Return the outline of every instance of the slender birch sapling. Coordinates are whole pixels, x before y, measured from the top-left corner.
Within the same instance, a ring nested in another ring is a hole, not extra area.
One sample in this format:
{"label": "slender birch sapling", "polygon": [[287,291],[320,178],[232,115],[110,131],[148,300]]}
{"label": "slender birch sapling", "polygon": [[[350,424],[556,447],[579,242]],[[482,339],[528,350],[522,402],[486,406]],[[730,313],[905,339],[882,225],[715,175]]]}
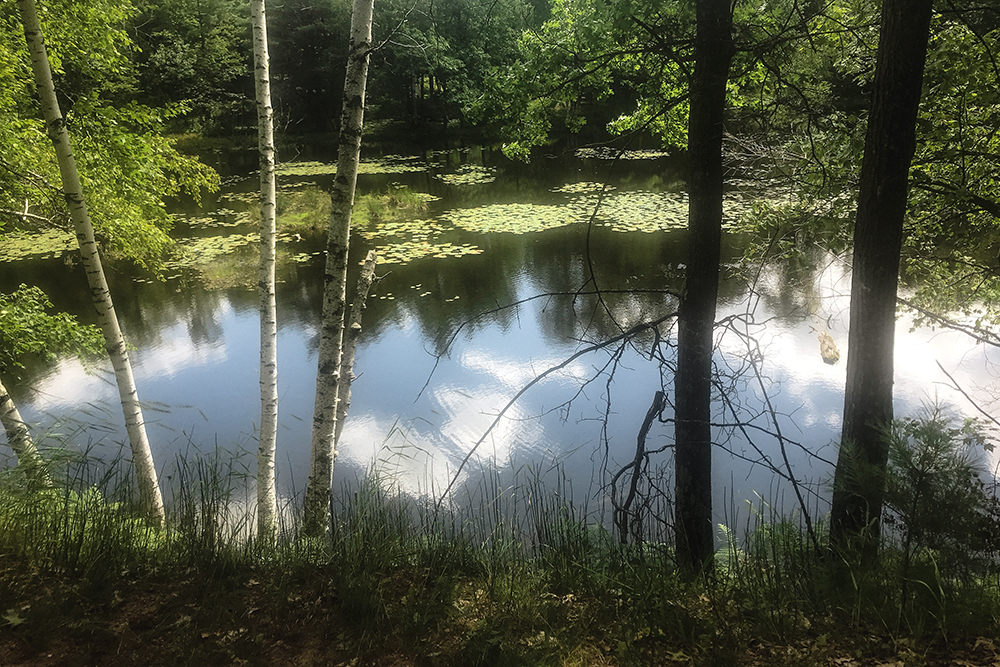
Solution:
{"label": "slender birch sapling", "polygon": [[343,354],[346,302],[346,287],[350,225],[360,154],[366,84],[370,52],[374,0],[355,0],[352,13],[351,34],[339,137],[337,174],[331,192],[332,207],[328,230],[321,329],[318,356],[318,371],[312,433],[311,463],[304,508],[303,533],[310,537],[322,537],[330,524],[330,500],[334,459],[338,400]]}
{"label": "slender birch sapling", "polygon": [[257,482],[257,507],[258,533],[262,539],[273,541],[277,533],[277,503],[275,469],[275,459],[278,411],[277,370],[277,335],[275,273],[275,226],[276,204],[275,153],[273,131],[273,110],[271,105],[265,0],[251,0],[258,124],[260,167],[260,256],[258,279],[260,330],[260,374],[261,420],[259,438]]}
{"label": "slender birch sapling", "polygon": [[28,49],[31,55],[33,73],[49,137],[55,148],[60,171],[64,195],[76,232],[81,257],[106,345],[114,370],[137,477],[142,510],[149,520],[160,525],[165,519],[162,499],[125,341],[119,325],[99,254],[64,118],[60,110],[53,82],[51,68],[34,0],[18,0]]}

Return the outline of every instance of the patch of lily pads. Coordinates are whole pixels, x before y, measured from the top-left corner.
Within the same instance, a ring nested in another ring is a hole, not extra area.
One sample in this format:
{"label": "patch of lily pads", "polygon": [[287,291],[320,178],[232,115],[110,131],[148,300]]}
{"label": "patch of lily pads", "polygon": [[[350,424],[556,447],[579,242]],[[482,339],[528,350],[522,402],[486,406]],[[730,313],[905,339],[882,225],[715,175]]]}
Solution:
{"label": "patch of lily pads", "polygon": [[355,228],[353,232],[371,242],[390,241],[376,246],[379,264],[404,264],[414,260],[426,257],[446,258],[483,253],[482,249],[470,243],[457,245],[449,242],[441,242],[437,240],[443,233],[451,229],[451,225],[443,224],[441,220],[419,218],[375,222]]}
{"label": "patch of lily pads", "polygon": [[78,245],[75,234],[66,230],[54,228],[31,232],[24,232],[18,231],[0,234],[0,262],[10,262],[27,259],[46,259],[59,258],[66,252],[76,249]]}
{"label": "patch of lily pads", "polygon": [[412,240],[428,240],[446,231],[446,227],[433,219],[415,218],[382,222],[354,228],[354,232],[368,240],[375,240],[380,238],[397,237],[408,237]]}
{"label": "patch of lily pads", "polygon": [[482,185],[492,183],[496,180],[495,169],[472,164],[460,166],[454,173],[437,175],[436,177],[446,183],[452,185]]}
{"label": "patch of lily pads", "polygon": [[238,202],[246,206],[256,203],[260,200],[260,194],[257,192],[228,192],[219,196],[219,202]]}
{"label": "patch of lily pads", "polygon": [[440,220],[467,231],[478,233],[514,233],[519,234],[542,231],[564,226],[580,220],[582,211],[577,207],[566,205],[546,205],[523,203],[508,203],[506,204],[493,204],[452,211],[441,216]]}
{"label": "patch of lily pads", "polygon": [[174,218],[176,222],[180,222],[186,225],[191,229],[207,229],[230,228],[237,227],[251,222],[249,214],[245,212],[237,212],[230,209],[221,209],[208,215],[200,216],[174,214]]}
{"label": "patch of lily pads", "polygon": [[259,242],[259,235],[255,231],[247,234],[235,234],[195,238],[186,238],[177,240],[175,248],[175,258],[165,263],[165,269],[170,270],[192,268],[198,269],[242,247],[251,245]]}
{"label": "patch of lily pads", "polygon": [[620,232],[635,232],[652,233],[684,228],[687,224],[688,208],[687,195],[682,193],[660,193],[640,191],[614,194],[605,198],[598,215],[604,225]]}
{"label": "patch of lily pads", "polygon": [[303,252],[292,254],[288,256],[289,261],[297,263],[307,263],[313,261],[314,258],[323,256],[325,252],[321,251],[311,252],[312,253]]}
{"label": "patch of lily pads", "polygon": [[468,243],[458,245],[447,242],[442,243],[409,240],[386,245],[378,245],[375,249],[378,254],[378,264],[404,264],[414,260],[426,257],[442,258],[457,257],[482,253],[483,249]]}
{"label": "patch of lily pads", "polygon": [[576,151],[576,156],[580,158],[590,158],[608,160],[647,160],[656,159],[669,156],[668,151],[658,150],[631,150],[621,151],[617,149],[609,147],[590,147],[586,148],[581,148]]}
{"label": "patch of lily pads", "polygon": [[[687,224],[687,196],[679,193],[627,192],[605,196],[597,209],[598,197],[592,194],[576,197],[565,204],[551,205],[517,203],[507,204],[494,204],[448,212],[439,219],[473,233],[511,233],[520,234],[543,231],[589,220],[597,207],[596,222],[617,231],[650,233],[682,228]],[[576,192],[588,192],[582,185]]]}
{"label": "patch of lily pads", "polygon": [[[362,160],[359,165],[359,174],[390,174],[426,171],[427,167],[419,158],[391,155],[378,159],[370,159]],[[277,166],[278,177],[290,177],[331,176],[336,174],[337,168],[336,163],[330,163],[314,161],[287,162]]]}
{"label": "patch of lily pads", "polygon": [[569,183],[551,190],[552,192],[572,195],[589,194],[597,194],[603,191],[606,193],[617,189],[613,186],[598,182],[582,181],[581,182]]}

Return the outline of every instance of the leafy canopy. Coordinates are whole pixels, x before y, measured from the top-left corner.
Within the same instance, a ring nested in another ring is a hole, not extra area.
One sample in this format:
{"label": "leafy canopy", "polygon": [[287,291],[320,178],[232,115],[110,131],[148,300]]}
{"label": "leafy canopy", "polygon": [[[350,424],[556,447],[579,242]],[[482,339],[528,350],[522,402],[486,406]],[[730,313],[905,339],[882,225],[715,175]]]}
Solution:
{"label": "leafy canopy", "polygon": [[104,339],[99,328],[92,325],[82,325],[72,316],[66,313],[46,313],[53,305],[40,288],[21,285],[19,289],[10,295],[0,294],[0,372],[22,367],[22,360],[29,355],[51,358],[60,353],[70,353],[82,355],[95,355],[101,353],[104,347]]}
{"label": "leafy canopy", "polygon": [[[181,155],[162,133],[164,122],[187,111],[184,105],[151,108],[131,101],[133,86],[130,56],[134,47],[123,27],[133,11],[131,5],[113,0],[46,0],[39,8],[62,112],[66,117],[92,219],[106,251],[153,269],[171,243],[167,234],[170,224],[162,199],[184,193],[198,198],[203,188],[214,189],[219,182],[216,173],[191,157]],[[0,0],[0,233],[13,229],[68,224],[54,151],[48,139],[35,95],[28,53],[15,0]]]}

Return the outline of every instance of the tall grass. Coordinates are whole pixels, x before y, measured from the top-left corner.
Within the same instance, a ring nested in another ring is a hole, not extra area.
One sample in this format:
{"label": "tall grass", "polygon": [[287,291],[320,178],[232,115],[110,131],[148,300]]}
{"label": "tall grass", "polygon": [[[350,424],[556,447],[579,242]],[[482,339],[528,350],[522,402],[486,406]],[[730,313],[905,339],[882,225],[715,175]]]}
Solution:
{"label": "tall grass", "polygon": [[0,479],[0,600],[29,600],[40,577],[70,577],[80,597],[106,595],[145,577],[197,576],[203,593],[264,582],[272,613],[303,605],[304,595],[337,609],[346,633],[371,649],[405,646],[413,655],[432,656],[441,664],[647,664],[685,657],[695,664],[737,664],[762,645],[809,645],[794,661],[777,653],[767,658],[774,664],[805,664],[894,639],[933,641],[996,633],[1000,616],[1000,575],[995,552],[983,546],[965,569],[955,568],[954,555],[928,544],[920,546],[890,524],[876,559],[862,563],[815,548],[796,517],[781,516],[767,499],[730,509],[713,576],[691,582],[677,575],[668,526],[654,521],[640,541],[622,545],[601,519],[575,501],[571,482],[557,470],[548,477],[527,466],[504,476],[495,470],[481,473],[444,505],[406,494],[375,472],[343,485],[333,499],[334,520],[326,540],[298,539],[293,507],[287,511],[278,545],[256,542],[247,474],[239,457],[223,453],[180,457],[170,471],[169,525],[163,530],[146,525],[135,512],[135,495],[125,462],[103,463],[84,457],[59,460],[59,488],[29,492],[13,470]]}

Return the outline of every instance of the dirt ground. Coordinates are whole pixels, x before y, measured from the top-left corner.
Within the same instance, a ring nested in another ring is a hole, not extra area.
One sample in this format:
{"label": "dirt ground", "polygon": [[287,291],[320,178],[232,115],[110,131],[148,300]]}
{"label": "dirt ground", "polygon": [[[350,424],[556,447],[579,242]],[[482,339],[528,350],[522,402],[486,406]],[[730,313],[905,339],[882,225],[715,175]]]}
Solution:
{"label": "dirt ground", "polygon": [[971,638],[956,642],[938,641],[923,647],[863,635],[835,638],[820,628],[789,643],[748,639],[735,654],[721,654],[710,647],[686,647],[647,637],[629,637],[629,650],[622,654],[622,640],[600,635],[570,644],[549,638],[554,650],[541,653],[527,649],[523,639],[504,648],[504,637],[495,638],[495,651],[470,639],[468,618],[443,619],[431,637],[400,637],[389,628],[374,633],[345,617],[340,596],[322,582],[308,582],[282,594],[253,579],[228,585],[207,585],[196,576],[145,578],[103,589],[81,590],[71,582],[38,577],[18,592],[16,600],[0,600],[0,667],[130,667],[223,665],[293,667],[321,666],[340,667],[435,667],[453,665],[561,665],[577,667],[637,664],[660,665],[830,665],[840,667],[980,666],[1000,667],[1000,639]]}

